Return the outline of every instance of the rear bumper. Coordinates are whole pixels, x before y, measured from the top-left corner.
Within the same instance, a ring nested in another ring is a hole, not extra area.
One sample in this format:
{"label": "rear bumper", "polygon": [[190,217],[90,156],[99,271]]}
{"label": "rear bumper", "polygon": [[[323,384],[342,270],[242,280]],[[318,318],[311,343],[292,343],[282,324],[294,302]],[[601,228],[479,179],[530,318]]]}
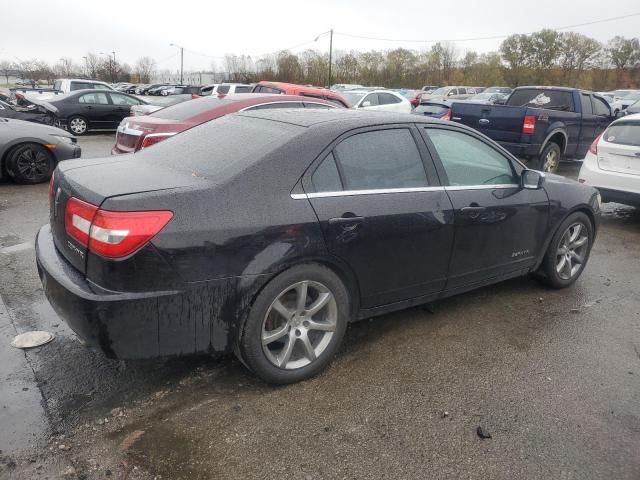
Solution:
{"label": "rear bumper", "polygon": [[47,298],[57,313],[81,339],[91,346],[99,348],[110,358],[132,359],[195,353],[222,353],[230,351],[238,329],[240,314],[236,311],[238,278],[231,278],[188,285],[184,290],[140,293],[105,291],[87,281],[84,276],[68,263],[55,248],[49,224],[40,229],[36,238],[36,256],[38,272]]}
{"label": "rear bumper", "polygon": [[586,184],[596,188],[601,194],[602,202],[613,202],[636,206],[640,206],[640,175],[636,175],[610,171],[600,169],[597,163],[597,159],[595,155],[589,152],[584,160],[578,176],[579,180]]}

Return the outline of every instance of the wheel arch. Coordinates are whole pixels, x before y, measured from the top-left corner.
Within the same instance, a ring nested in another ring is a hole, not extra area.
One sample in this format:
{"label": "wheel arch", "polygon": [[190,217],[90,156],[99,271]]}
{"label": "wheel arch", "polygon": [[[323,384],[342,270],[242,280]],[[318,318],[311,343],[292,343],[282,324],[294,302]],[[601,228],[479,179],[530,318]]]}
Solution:
{"label": "wheel arch", "polygon": [[560,147],[561,155],[564,155],[567,147],[567,141],[568,143],[567,135],[562,128],[556,128],[550,132],[542,143],[539,152],[540,155],[549,143],[556,143]]}

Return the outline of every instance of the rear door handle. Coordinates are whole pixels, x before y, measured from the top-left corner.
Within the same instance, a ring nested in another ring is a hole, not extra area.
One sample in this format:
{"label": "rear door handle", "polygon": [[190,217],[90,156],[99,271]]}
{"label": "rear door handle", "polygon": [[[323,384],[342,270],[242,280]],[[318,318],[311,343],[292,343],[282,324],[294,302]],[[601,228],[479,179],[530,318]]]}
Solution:
{"label": "rear door handle", "polygon": [[358,224],[363,222],[365,218],[366,217],[358,216],[344,216],[340,217],[330,218],[328,222],[332,225],[335,224]]}

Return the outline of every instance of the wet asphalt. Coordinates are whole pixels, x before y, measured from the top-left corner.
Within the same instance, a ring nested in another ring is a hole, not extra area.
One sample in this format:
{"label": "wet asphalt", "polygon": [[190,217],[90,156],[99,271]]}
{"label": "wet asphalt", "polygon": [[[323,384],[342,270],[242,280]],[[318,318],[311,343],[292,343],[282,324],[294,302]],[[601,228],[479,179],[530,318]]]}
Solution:
{"label": "wet asphalt", "polygon": [[[81,344],[45,301],[35,266],[33,240],[38,228],[48,221],[47,185],[21,186],[0,180],[0,478],[116,478],[143,479],[294,478],[298,479],[359,478],[640,479],[640,212],[615,204],[606,205],[601,229],[587,269],[574,287],[559,291],[549,290],[527,276],[431,304],[430,308],[415,308],[351,325],[341,351],[328,370],[314,379],[293,386],[273,388],[252,377],[234,358],[191,357],[139,362],[113,362]],[[48,330],[57,338],[44,347],[24,352],[8,346],[14,334],[33,329]],[[109,133],[81,138],[84,158],[107,155],[114,137]],[[579,165],[563,165],[561,173],[575,178]],[[483,439],[476,434],[479,426],[492,437]]]}

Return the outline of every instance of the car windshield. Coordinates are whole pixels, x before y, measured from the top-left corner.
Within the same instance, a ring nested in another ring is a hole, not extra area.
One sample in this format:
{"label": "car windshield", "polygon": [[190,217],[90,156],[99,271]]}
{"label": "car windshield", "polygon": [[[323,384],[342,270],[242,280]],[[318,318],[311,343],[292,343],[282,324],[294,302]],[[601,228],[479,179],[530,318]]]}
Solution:
{"label": "car windshield", "polygon": [[443,88],[439,88],[432,92],[431,95],[436,96],[446,96],[447,94],[451,89],[449,88],[441,87]]}
{"label": "car windshield", "polygon": [[631,121],[625,121],[611,125],[605,132],[603,135],[604,140],[609,143],[634,146],[640,146],[640,120],[635,120]]}
{"label": "car windshield", "polygon": [[345,91],[341,93],[351,105],[355,105],[364,97],[365,93],[363,92],[355,92]]}
{"label": "car windshield", "polygon": [[216,97],[210,97],[208,98],[204,98],[191,100],[169,106],[151,114],[152,117],[170,120],[180,121],[188,119],[205,112],[232,102],[232,100],[224,99],[220,99]]}

